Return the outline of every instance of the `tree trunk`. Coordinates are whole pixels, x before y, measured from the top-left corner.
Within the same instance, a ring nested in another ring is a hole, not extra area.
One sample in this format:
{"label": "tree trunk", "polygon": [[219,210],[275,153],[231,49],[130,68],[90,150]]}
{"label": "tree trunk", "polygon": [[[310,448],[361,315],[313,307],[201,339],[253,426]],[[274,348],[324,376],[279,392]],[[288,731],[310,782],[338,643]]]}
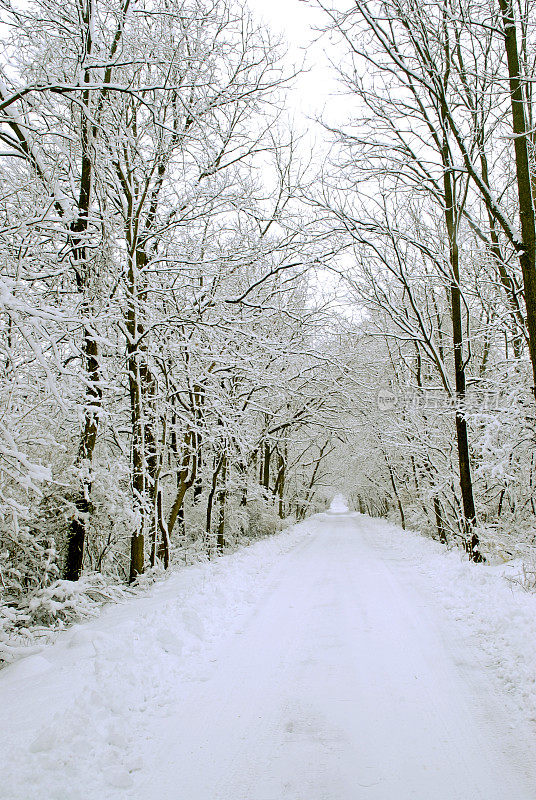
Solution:
{"label": "tree trunk", "polygon": [[224,455],[222,455],[215,465],[215,467],[213,471],[211,487],[207,501],[206,524],[206,533],[210,536],[212,524],[212,515],[213,503],[216,490],[218,476],[223,464]]}
{"label": "tree trunk", "polygon": [[75,581],[79,579],[82,572],[84,549],[91,510],[90,496],[91,492],[91,466],[97,438],[100,408],[102,403],[102,390],[100,386],[100,371],[98,359],[98,346],[90,332],[85,330],[83,351],[87,378],[86,401],[84,412],[84,423],[76,465],[84,471],[81,480],[81,487],[73,498],[76,512],[70,524],[67,545],[67,550],[63,573],[63,579]]}
{"label": "tree trunk", "polygon": [[203,385],[196,384],[194,388],[195,417],[196,423],[195,442],[196,476],[193,485],[193,497],[194,505],[200,498],[203,490],[202,471],[203,462],[202,453],[202,446],[203,438],[202,434],[203,412],[202,412],[205,400],[205,390]]}
{"label": "tree trunk", "polygon": [[197,468],[197,450],[193,451],[196,444],[196,434],[190,430],[185,434],[183,456],[180,469],[177,476],[177,493],[166,524],[162,519],[160,526],[162,534],[158,550],[158,557],[164,564],[166,570],[169,564],[169,550],[170,538],[177,520],[183,519],[183,505],[186,492],[196,482]]}
{"label": "tree trunk", "polygon": [[274,493],[278,498],[278,515],[282,520],[284,517],[284,500],[285,478],[285,459],[284,454],[278,453],[278,472],[274,488]]}
{"label": "tree trunk", "polygon": [[395,479],[394,471],[387,457],[387,454],[385,450],[383,450],[384,458],[389,472],[390,480],[397,503],[400,516],[401,520],[401,526],[405,531],[406,527],[405,517],[402,503],[398,489]]}
{"label": "tree trunk", "polygon": [[444,211],[449,243],[449,255],[452,274],[450,293],[453,336],[456,402],[455,420],[460,482],[463,510],[463,532],[466,548],[472,560],[478,562],[483,560],[479,550],[479,541],[475,530],[476,518],[471,473],[467,423],[464,408],[466,393],[465,367],[463,349],[463,333],[457,228],[458,224],[458,216],[455,206],[455,196],[454,179],[447,139],[445,132],[442,146],[443,178],[445,207]]}
{"label": "tree trunk", "polygon": [[444,544],[447,544],[447,537],[445,529],[444,524],[440,501],[438,496],[434,494],[433,500],[434,512],[436,524],[436,528],[439,541]]}
{"label": "tree trunk", "polygon": [[265,441],[264,444],[262,454],[262,477],[261,484],[267,493],[269,491],[270,483],[270,461],[271,453],[269,441]]}
{"label": "tree trunk", "polygon": [[132,583],[140,575],[144,573],[144,537],[142,533],[137,532],[132,535],[131,540],[130,570],[129,577],[129,582]]}
{"label": "tree trunk", "polygon": [[240,507],[247,507],[248,497],[248,465],[246,460],[239,460],[237,467],[238,474],[239,474],[241,479],[240,496]]}
{"label": "tree trunk", "polygon": [[528,143],[528,134],[525,110],[525,97],[521,73],[515,21],[512,0],[498,0],[504,27],[504,37],[510,84],[512,121],[516,170],[516,177],[520,217],[521,241],[518,252],[523,278],[529,340],[529,349],[533,375],[533,392],[536,393],[536,228]]}
{"label": "tree trunk", "polygon": [[127,329],[128,333],[127,348],[127,359],[131,416],[132,442],[131,446],[132,460],[132,491],[134,507],[137,509],[139,518],[137,530],[132,534],[131,548],[130,581],[144,571],[144,522],[147,512],[146,505],[145,434],[144,414],[140,365],[141,356],[139,344],[139,337],[142,332],[139,317],[138,272],[136,254],[129,258],[127,278]]}
{"label": "tree trunk", "polygon": [[225,519],[227,492],[226,482],[227,480],[227,456],[225,452],[222,457],[221,478],[221,487],[218,495],[219,509],[217,536],[217,550],[221,553],[226,545],[225,532]]}
{"label": "tree trunk", "polygon": [[[77,207],[77,217],[70,225],[72,254],[71,259],[79,291],[86,295],[82,305],[84,317],[84,335],[82,345],[82,355],[87,378],[86,399],[84,414],[84,425],[77,458],[77,466],[82,467],[85,473],[81,480],[82,485],[74,499],[76,513],[70,525],[63,575],[66,580],[79,580],[82,571],[84,550],[90,513],[91,465],[95,448],[102,397],[100,384],[99,349],[93,333],[87,326],[87,318],[91,309],[87,294],[89,281],[86,237],[88,229],[94,174],[92,152],[92,132],[91,113],[89,107],[91,95],[89,89],[82,91],[81,118],[81,149],[82,153],[80,183]],[[91,6],[87,5],[83,17],[86,55],[90,60],[92,49],[92,31]],[[89,83],[91,78],[89,70],[84,71],[84,83]]]}

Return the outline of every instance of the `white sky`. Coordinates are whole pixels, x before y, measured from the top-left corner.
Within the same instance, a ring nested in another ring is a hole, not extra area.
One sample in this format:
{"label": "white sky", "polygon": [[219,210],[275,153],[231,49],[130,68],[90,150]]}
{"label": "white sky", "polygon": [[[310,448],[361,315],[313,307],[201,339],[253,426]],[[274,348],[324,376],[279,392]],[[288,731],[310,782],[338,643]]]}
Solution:
{"label": "white sky", "polygon": [[[319,29],[324,28],[328,21],[328,16],[314,4],[314,0],[245,0],[259,22],[263,22],[276,34],[281,34],[288,45],[288,59],[291,64],[304,65],[305,72],[296,77],[294,88],[289,91],[287,98],[289,113],[293,119],[295,130],[305,136],[304,152],[310,147],[314,163],[318,159],[320,164],[329,147],[327,135],[319,124],[315,125],[311,120],[320,117],[334,123],[346,119],[349,108],[349,99],[340,97],[341,89],[330,61],[337,63],[343,52],[341,47],[337,58],[337,46],[328,35],[320,36]],[[318,297],[323,292],[330,294],[334,291],[336,282],[332,274],[327,272],[316,272]],[[357,313],[353,302],[349,309],[343,304],[339,309],[353,317]]]}
{"label": "white sky", "polygon": [[302,116],[317,116],[321,114],[325,106],[341,104],[341,99],[334,100],[333,95],[337,90],[336,82],[329,64],[329,58],[333,58],[334,53],[327,36],[318,41],[319,33],[314,28],[323,26],[328,18],[312,3],[301,0],[246,0],[256,18],[266,23],[276,34],[282,34],[288,44],[290,62],[300,66],[305,61],[304,67],[308,71],[297,78],[295,87],[289,97],[289,109],[298,118]]}

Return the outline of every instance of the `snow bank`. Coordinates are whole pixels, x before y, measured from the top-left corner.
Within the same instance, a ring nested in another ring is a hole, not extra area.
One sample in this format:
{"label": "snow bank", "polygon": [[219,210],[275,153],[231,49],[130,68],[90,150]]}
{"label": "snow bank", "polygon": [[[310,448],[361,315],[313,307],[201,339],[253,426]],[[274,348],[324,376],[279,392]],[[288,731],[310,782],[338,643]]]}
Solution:
{"label": "snow bank", "polygon": [[43,645],[54,641],[58,632],[64,630],[75,622],[98,616],[104,604],[110,602],[120,602],[133,596],[136,592],[135,588],[119,585],[112,580],[99,573],[91,573],[82,576],[79,581],[58,580],[49,586],[34,591],[15,606],[0,602],[0,667],[41,651]]}
{"label": "snow bank", "polygon": [[[292,567],[288,584],[292,587],[303,578],[300,549],[321,538],[320,527],[346,525],[355,519],[355,537],[363,537],[389,567],[387,580],[401,581],[422,600],[422,608],[436,607],[440,634],[450,631],[449,640],[459,645],[460,659],[479,658],[479,674],[496,687],[501,698],[510,697],[515,722],[536,721],[536,596],[526,593],[506,577],[511,568],[471,564],[457,551],[447,551],[437,543],[382,521],[342,511],[341,503],[282,534],[266,539],[209,563],[184,568],[149,589],[147,595],[105,607],[99,617],[61,633],[56,643],[4,669],[0,674],[0,700],[5,722],[0,728],[0,798],[10,800],[138,800],[139,775],[146,776],[167,765],[142,762],[149,731],[166,730],[167,720],[187,738],[189,727],[183,703],[193,685],[207,687],[221,656],[250,622],[250,629],[268,598],[276,596],[281,578]],[[306,597],[318,603],[319,586],[314,574]],[[214,800],[213,796],[182,797],[177,785],[180,800]],[[342,590],[349,580],[343,569],[338,579]],[[319,558],[332,537],[323,535]]]}
{"label": "snow bank", "polygon": [[304,542],[315,525],[312,520],[214,561],[184,568],[150,589],[148,595],[105,607],[97,619],[75,626],[60,634],[55,644],[6,667],[0,674],[0,703],[5,723],[0,729],[0,798],[15,800],[85,800],[106,800],[125,797],[134,773],[144,768],[137,755],[136,732],[143,727],[143,717],[179,714],[177,692],[185,682],[202,680],[209,669],[214,646],[238,630],[270,584],[272,567],[280,561],[282,555]]}
{"label": "snow bank", "polygon": [[396,559],[415,589],[431,594],[435,597],[438,606],[443,608],[446,624],[450,627],[452,639],[460,642],[460,651],[467,645],[475,651],[490,680],[500,692],[506,692],[526,720],[531,723],[536,722],[536,595],[524,591],[518,582],[521,568],[519,562],[506,563],[500,566],[472,563],[458,550],[447,550],[440,544],[412,531],[403,531],[397,526],[378,520],[367,520],[367,528],[371,533],[376,547],[383,549],[389,559]]}

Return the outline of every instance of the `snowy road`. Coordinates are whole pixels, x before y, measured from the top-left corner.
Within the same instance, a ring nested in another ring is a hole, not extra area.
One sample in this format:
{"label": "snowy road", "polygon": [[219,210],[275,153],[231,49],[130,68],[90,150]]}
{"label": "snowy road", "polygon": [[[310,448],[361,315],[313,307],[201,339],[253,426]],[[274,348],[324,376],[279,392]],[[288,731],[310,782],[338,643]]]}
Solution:
{"label": "snowy road", "polygon": [[[529,728],[512,721],[505,699],[490,688],[476,650],[452,637],[436,598],[415,588],[410,569],[400,567],[400,558],[377,546],[372,522],[358,515],[326,513],[311,520],[306,533],[291,534],[287,548],[265,561],[270,543],[249,547],[242,557],[246,593],[227,601],[240,576],[240,558],[231,582],[223,558],[207,579],[200,567],[184,591],[211,586],[204,613],[215,625],[212,635],[204,634],[203,610],[199,604],[173,629],[179,611],[170,598],[170,586],[155,596],[105,613],[99,620],[81,627],[74,637],[5,671],[0,697],[14,703],[18,687],[19,696],[12,733],[0,746],[14,768],[1,800],[82,800],[420,800],[536,800],[534,737]],[[127,649],[128,609],[137,617],[137,635]],[[33,712],[44,726],[28,734]],[[39,700],[53,707],[48,716],[35,708]],[[219,620],[214,615],[218,605],[228,609]],[[164,614],[166,627],[158,628],[158,613]],[[20,698],[21,679],[29,690]]]}

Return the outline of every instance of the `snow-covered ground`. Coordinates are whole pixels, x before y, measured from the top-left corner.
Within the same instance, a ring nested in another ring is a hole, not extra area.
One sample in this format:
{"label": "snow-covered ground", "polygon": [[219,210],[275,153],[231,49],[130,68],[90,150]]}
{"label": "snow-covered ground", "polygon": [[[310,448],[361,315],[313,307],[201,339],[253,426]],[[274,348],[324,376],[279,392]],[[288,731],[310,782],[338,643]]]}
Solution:
{"label": "snow-covered ground", "polygon": [[329,510],[284,533],[208,564],[186,568],[152,589],[148,596],[105,608],[99,618],[63,633],[56,643],[0,672],[0,763],[0,800],[307,800],[536,800],[536,598],[512,586],[495,567],[469,564],[457,553],[386,523],[348,512],[341,497]]}

